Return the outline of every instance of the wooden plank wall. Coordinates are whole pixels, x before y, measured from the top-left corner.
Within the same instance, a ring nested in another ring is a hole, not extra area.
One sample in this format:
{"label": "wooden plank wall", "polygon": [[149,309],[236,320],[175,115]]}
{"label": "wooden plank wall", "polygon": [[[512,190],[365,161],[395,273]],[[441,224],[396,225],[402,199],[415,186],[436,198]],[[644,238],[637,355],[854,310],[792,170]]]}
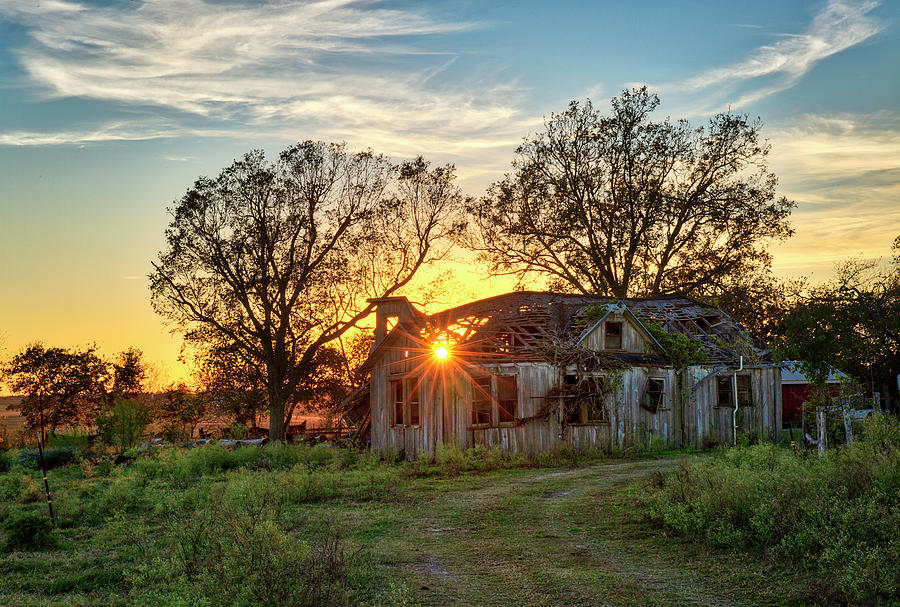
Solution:
{"label": "wooden plank wall", "polygon": [[626,317],[622,313],[612,312],[606,318],[588,334],[584,338],[578,347],[596,351],[603,351],[605,338],[605,322],[621,322],[623,326],[622,345],[621,351],[632,353],[644,353],[647,340],[643,331],[637,327],[633,325],[631,319]]}
{"label": "wooden plank wall", "polygon": [[[404,349],[399,347],[386,353],[382,364],[373,370],[371,379],[372,445],[376,452],[403,451],[408,459],[415,459],[422,452],[432,456],[440,443],[457,444],[462,450],[479,444],[489,447],[495,445],[533,455],[551,448],[562,440],[560,420],[539,418],[525,423],[476,428],[470,426],[473,387],[469,373],[460,366],[422,365],[420,424],[416,426],[392,426],[392,400],[389,391],[389,379],[414,370],[420,361],[403,361]],[[569,425],[566,439],[578,448],[625,449],[640,445],[648,446],[653,437],[662,437],[668,446],[701,445],[709,442],[732,443],[731,407],[716,407],[716,380],[711,367],[695,366],[680,373],[670,368],[634,367],[616,372],[621,385],[614,399],[608,403],[609,423]],[[744,369],[751,379],[753,407],[740,407],[739,430],[773,438],[780,423],[780,371],[776,366]],[[530,417],[539,413],[548,393],[561,379],[560,371],[548,363],[529,362],[488,365],[483,368],[496,375],[516,374],[519,400],[519,417]],[[666,383],[666,403],[655,414],[639,406],[648,377],[663,378]],[[686,388],[682,399],[682,383]],[[724,368],[720,373],[731,375]]]}
{"label": "wooden plank wall", "polygon": [[[685,433],[687,442],[697,446],[712,442],[732,445],[733,439],[732,418],[733,406],[717,407],[717,377],[724,376],[731,378],[733,369],[723,369],[711,376],[709,367],[690,367],[684,374],[688,387],[688,399],[684,406]],[[755,434],[760,437],[774,439],[778,428],[781,402],[780,368],[776,367],[750,367],[738,373],[750,376],[751,393],[753,405],[740,407],[738,413],[738,431]]]}

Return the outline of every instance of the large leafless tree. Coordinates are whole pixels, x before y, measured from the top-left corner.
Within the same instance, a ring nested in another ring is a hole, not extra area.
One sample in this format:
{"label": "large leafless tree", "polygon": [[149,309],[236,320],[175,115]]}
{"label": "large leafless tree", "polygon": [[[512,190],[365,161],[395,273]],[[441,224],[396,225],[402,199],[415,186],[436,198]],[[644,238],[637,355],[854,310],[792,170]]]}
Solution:
{"label": "large leafless tree", "polygon": [[151,273],[151,295],[154,308],[184,334],[189,343],[231,343],[240,356],[263,369],[270,419],[270,438],[281,439],[285,435],[286,414],[292,404],[305,402],[316,388],[307,381],[315,376],[317,357],[325,345],[337,339],[373,310],[366,298],[391,296],[406,285],[423,265],[445,256],[447,239],[462,228],[463,197],[455,184],[453,166],[431,168],[422,158],[397,165],[369,151],[350,153],[344,145],[306,141],[288,148],[272,163],[259,151],[252,151],[213,178],[200,178],[175,205],[166,235],[167,243]]}
{"label": "large leafless tree", "polygon": [[776,176],[767,169],[768,146],[760,137],[761,123],[729,112],[712,117],[706,127],[692,128],[686,121],[654,120],[651,115],[660,100],[643,88],[627,91],[612,100],[612,113],[604,117],[589,103],[572,102],[566,111],[546,119],[544,129],[518,147],[512,173],[490,187],[488,194],[470,208],[479,229],[469,243],[489,265],[492,274],[514,274],[523,282],[540,274],[553,288],[619,296],[712,292],[738,275],[766,269],[771,259],[764,246],[772,239],[786,239],[792,232],[787,220],[794,203],[776,196]]}

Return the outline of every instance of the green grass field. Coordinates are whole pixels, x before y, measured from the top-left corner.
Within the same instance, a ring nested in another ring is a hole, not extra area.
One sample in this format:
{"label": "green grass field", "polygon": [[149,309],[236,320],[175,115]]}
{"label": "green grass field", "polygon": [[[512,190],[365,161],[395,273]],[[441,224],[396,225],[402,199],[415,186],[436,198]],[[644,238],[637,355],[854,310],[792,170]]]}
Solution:
{"label": "green grass field", "polygon": [[[671,472],[685,457],[672,455],[626,460],[581,461],[577,467],[525,467],[456,473],[456,465],[386,464],[363,455],[327,449],[272,446],[225,452],[217,447],[140,458],[125,468],[85,462],[50,472],[60,526],[43,548],[11,546],[14,530],[0,531],[0,605],[175,605],[332,604],[359,605],[797,605],[806,582],[800,573],[776,566],[760,554],[708,548],[671,536],[646,522],[635,503],[654,472]],[[46,513],[38,473],[14,466],[0,477],[0,516],[12,521]],[[320,594],[291,595],[289,591],[305,585]]]}

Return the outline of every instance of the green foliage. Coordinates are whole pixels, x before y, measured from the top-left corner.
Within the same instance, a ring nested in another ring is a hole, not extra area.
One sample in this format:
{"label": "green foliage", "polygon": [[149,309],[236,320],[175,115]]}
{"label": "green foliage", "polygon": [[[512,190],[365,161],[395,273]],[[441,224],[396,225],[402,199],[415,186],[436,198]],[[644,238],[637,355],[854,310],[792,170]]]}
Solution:
{"label": "green foliage", "polygon": [[4,545],[4,550],[8,552],[17,551],[35,551],[48,549],[57,546],[57,538],[50,519],[47,515],[39,515],[28,512],[16,511],[8,515],[1,525],[7,536]]}
{"label": "green foliage", "polygon": [[874,391],[880,391],[882,383],[892,387],[900,370],[900,237],[894,244],[895,257],[885,269],[876,262],[864,262],[857,259],[848,261],[836,268],[836,277],[830,282],[815,288],[794,307],[785,319],[785,337],[776,343],[780,357],[800,361],[803,372],[822,388],[828,375],[834,368],[844,371]]}
{"label": "green foliage", "polygon": [[654,338],[662,347],[675,367],[684,367],[706,362],[708,358],[705,351],[703,343],[699,340],[675,331],[669,331],[656,322],[648,319],[642,319],[643,324]]}
{"label": "green foliage", "polygon": [[52,448],[68,449],[79,452],[84,452],[88,447],[88,433],[84,430],[78,428],[74,428],[65,433],[58,433],[48,437],[47,444]]}
{"label": "green foliage", "polygon": [[59,425],[70,424],[89,419],[93,412],[97,401],[103,396],[109,377],[109,366],[95,354],[97,348],[91,347],[81,351],[55,347],[47,348],[40,344],[33,344],[15,356],[5,365],[0,368],[0,376],[13,392],[25,395],[21,410],[30,428],[37,429],[45,423],[51,436]]}
{"label": "green foliage", "polygon": [[683,465],[670,478],[660,479],[642,502],[648,517],[690,537],[721,546],[751,546],[766,549],[779,558],[814,570],[823,582],[814,592],[826,592],[830,602],[862,604],[900,600],[900,536],[896,531],[900,522],[900,424],[895,418],[881,417],[866,422],[863,436],[850,447],[831,451],[824,457],[801,457],[768,443],[720,452],[714,459]]}
{"label": "green foliage", "polygon": [[117,398],[113,407],[97,419],[97,424],[100,434],[105,442],[114,445],[122,452],[132,448],[139,443],[149,422],[149,412],[145,406],[136,401],[122,398]]}
{"label": "green foliage", "polygon": [[[49,470],[70,464],[76,462],[79,457],[79,452],[70,447],[56,448],[44,449],[43,454],[44,466]],[[18,463],[23,467],[28,469],[37,470],[41,468],[41,455],[39,450],[23,450],[19,452]]]}
{"label": "green foliage", "polygon": [[[319,446],[271,444],[256,448],[146,449],[126,466],[111,465],[108,457],[58,469],[51,478],[60,544],[53,552],[0,554],[0,604],[95,605],[257,605],[266,579],[279,586],[271,601],[298,604],[408,605],[433,604],[439,591],[460,604],[518,604],[542,593],[547,604],[567,604],[574,595],[591,604],[602,603],[609,590],[598,574],[620,584],[620,571],[604,573],[593,555],[605,562],[610,550],[646,550],[648,540],[661,560],[671,559],[672,541],[642,532],[636,541],[626,515],[634,508],[620,489],[657,462],[617,462],[612,468],[587,466],[562,473],[523,469],[538,463],[519,454],[481,447],[461,452],[443,451],[444,466],[424,456],[415,462],[388,465],[369,453]],[[40,476],[16,466],[0,477],[0,520],[17,511],[45,514]],[[484,585],[468,583],[483,573],[484,562],[500,562],[543,582],[525,589],[528,595],[507,591],[506,575]],[[546,465],[583,464],[595,454],[562,449]],[[590,545],[591,549],[568,562],[573,541]],[[746,581],[744,565],[729,561],[727,573]],[[547,554],[566,561],[565,567],[547,569]],[[456,477],[448,473],[454,460],[464,469]],[[616,604],[635,604],[641,601],[619,599]],[[7,535],[0,529],[0,545]]]}
{"label": "green foliage", "polygon": [[25,471],[20,468],[9,472],[0,477],[0,501],[5,502],[11,502],[16,501],[21,504],[35,503],[43,499],[44,495],[43,489],[31,473]]}
{"label": "green foliage", "polygon": [[131,578],[135,591],[135,604],[142,605],[173,604],[186,599],[196,604],[315,606],[350,604],[350,591],[346,584],[349,560],[345,547],[337,535],[327,532],[311,545],[289,534],[278,521],[279,499],[271,484],[255,482],[254,477],[230,478],[224,485],[215,487],[210,498],[188,512],[173,512],[168,525],[169,546],[166,557],[160,557],[138,568]]}
{"label": "green foliage", "polygon": [[608,313],[609,306],[604,304],[597,304],[586,307],[582,310],[581,315],[584,318],[589,322],[595,323],[602,319]]}

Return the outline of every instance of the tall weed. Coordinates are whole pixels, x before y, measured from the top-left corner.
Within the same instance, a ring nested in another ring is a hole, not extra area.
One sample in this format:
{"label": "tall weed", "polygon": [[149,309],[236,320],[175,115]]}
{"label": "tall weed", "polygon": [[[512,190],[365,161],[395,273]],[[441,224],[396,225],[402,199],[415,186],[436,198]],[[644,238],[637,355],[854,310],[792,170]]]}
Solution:
{"label": "tall weed", "polygon": [[779,559],[814,570],[822,582],[810,591],[833,602],[857,604],[889,603],[900,599],[900,469],[900,421],[883,415],[864,424],[864,435],[851,446],[830,451],[823,457],[794,453],[770,444],[741,447],[718,453],[712,458],[683,465],[667,478],[653,482],[642,501],[645,513],[652,519],[687,536],[722,546],[751,546],[764,549]]}

